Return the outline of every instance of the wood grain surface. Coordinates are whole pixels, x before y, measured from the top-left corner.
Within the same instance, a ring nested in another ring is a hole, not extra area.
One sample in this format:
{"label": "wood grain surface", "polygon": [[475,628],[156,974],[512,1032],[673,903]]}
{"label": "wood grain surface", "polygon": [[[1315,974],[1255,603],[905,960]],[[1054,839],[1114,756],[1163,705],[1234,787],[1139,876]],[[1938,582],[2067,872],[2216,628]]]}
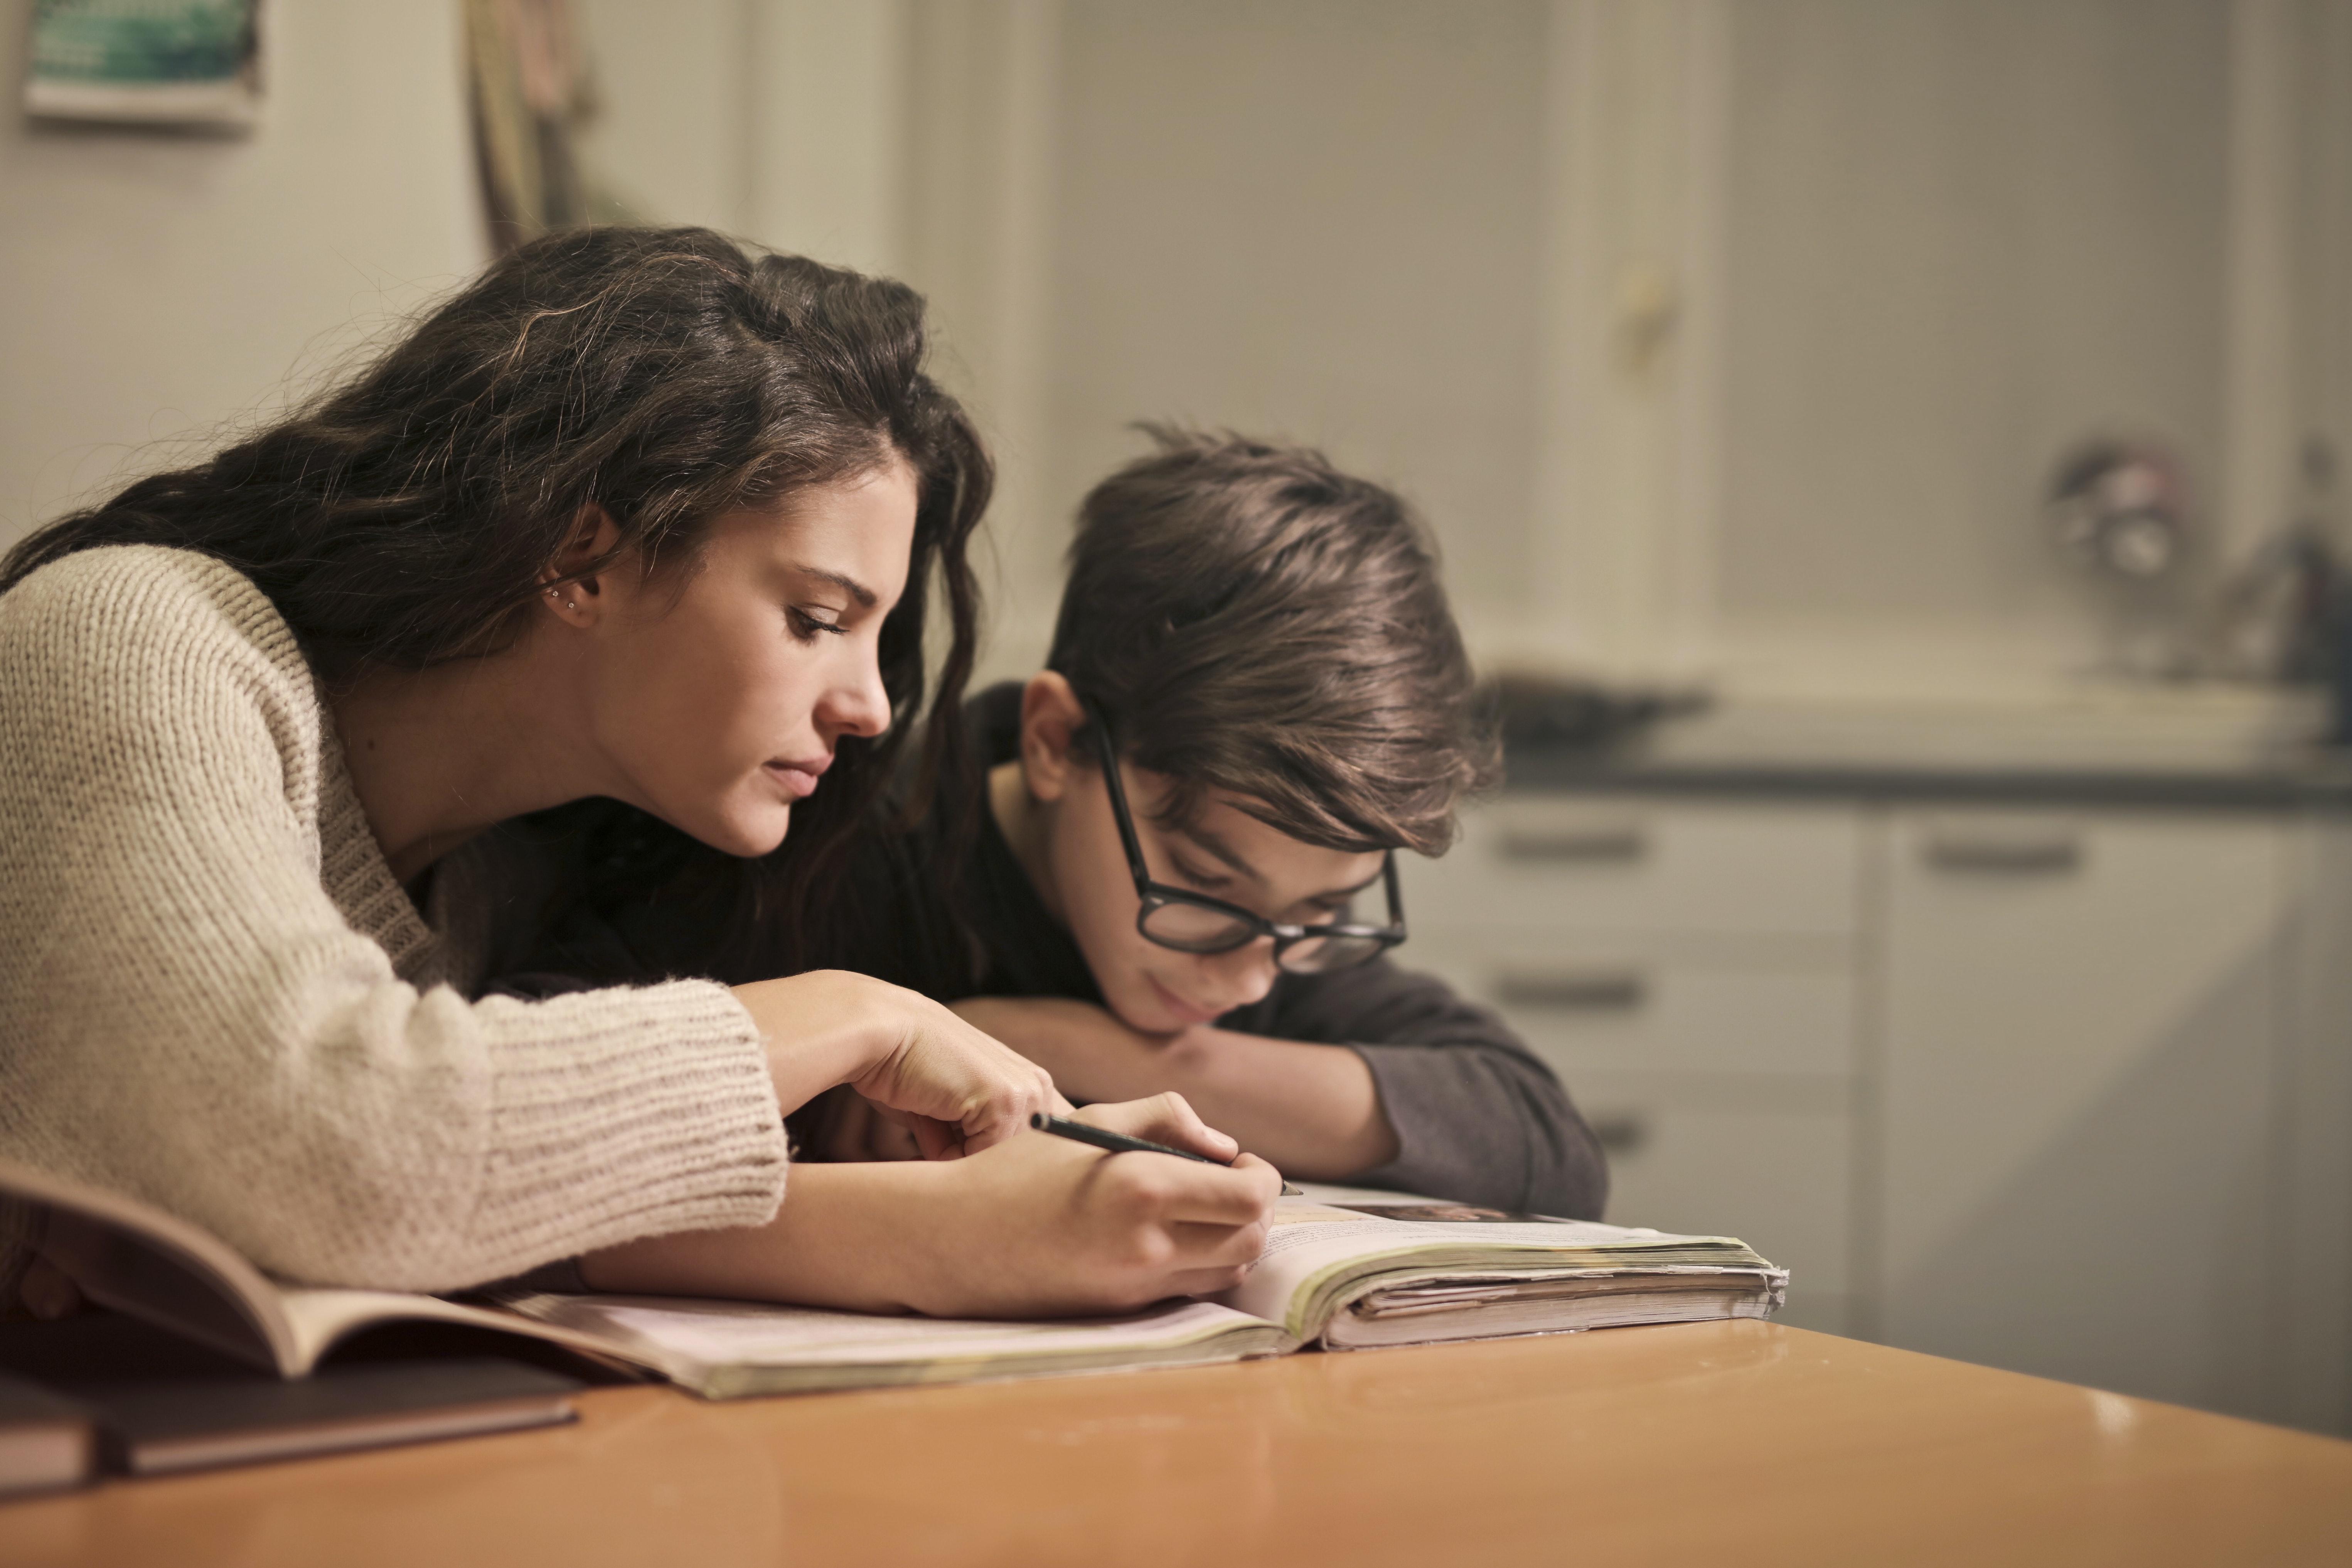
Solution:
{"label": "wood grain surface", "polygon": [[2352,1445],[1764,1323],[1726,1322],[1010,1384],[705,1404],[666,1388],[593,1390],[573,1427],[100,1489],[0,1507],[0,1563],[23,1564],[311,1565],[690,1563],[701,1568],[798,1563],[1398,1564],[1422,1568],[1465,1563],[1803,1564],[2352,1563]]}

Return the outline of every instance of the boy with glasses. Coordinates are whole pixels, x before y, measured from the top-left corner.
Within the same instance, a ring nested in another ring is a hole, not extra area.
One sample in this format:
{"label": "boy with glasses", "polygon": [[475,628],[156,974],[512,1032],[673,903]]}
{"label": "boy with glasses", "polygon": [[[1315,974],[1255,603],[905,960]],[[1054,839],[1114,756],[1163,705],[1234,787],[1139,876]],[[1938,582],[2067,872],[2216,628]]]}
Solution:
{"label": "boy with glasses", "polygon": [[[1608,1185],[1599,1146],[1552,1074],[1494,1016],[1387,958],[1407,937],[1392,857],[1445,849],[1460,800],[1493,777],[1495,743],[1474,712],[1470,668],[1422,531],[1399,498],[1302,448],[1155,429],[1158,450],[1113,474],[1084,500],[1048,668],[974,698],[968,725],[986,777],[975,802],[942,797],[911,830],[867,836],[826,931],[783,938],[689,875],[658,898],[606,908],[611,928],[641,973],[710,972],[743,980],[818,967],[853,968],[928,993],[1046,1068],[1071,1099],[1094,1102],[1181,1091],[1203,1119],[1293,1177],[1384,1186],[1514,1210],[1597,1217]],[[835,1096],[800,1134],[818,1158],[911,1156],[912,1142],[853,1096]]]}

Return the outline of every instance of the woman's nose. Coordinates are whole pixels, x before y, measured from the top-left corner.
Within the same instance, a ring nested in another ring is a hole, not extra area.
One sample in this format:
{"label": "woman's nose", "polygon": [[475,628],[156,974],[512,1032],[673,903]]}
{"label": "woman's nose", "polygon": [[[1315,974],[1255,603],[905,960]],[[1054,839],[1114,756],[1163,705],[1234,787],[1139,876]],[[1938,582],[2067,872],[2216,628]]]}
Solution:
{"label": "woman's nose", "polygon": [[890,700],[876,658],[870,651],[860,649],[856,663],[845,678],[830,689],[820,707],[820,717],[835,732],[872,738],[887,731],[892,719]]}

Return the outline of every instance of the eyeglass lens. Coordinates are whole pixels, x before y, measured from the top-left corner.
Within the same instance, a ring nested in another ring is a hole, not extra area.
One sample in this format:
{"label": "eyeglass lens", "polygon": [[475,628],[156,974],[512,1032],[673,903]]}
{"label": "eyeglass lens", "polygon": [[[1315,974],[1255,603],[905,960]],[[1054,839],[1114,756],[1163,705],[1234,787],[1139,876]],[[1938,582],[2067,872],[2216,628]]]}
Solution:
{"label": "eyeglass lens", "polygon": [[[1153,941],[1177,950],[1204,954],[1228,952],[1255,939],[1259,932],[1254,925],[1223,911],[1182,902],[1171,902],[1153,908],[1144,919],[1143,931]],[[1306,937],[1281,945],[1276,956],[1280,968],[1296,973],[1316,973],[1350,966],[1376,957],[1384,945],[1378,939],[1355,936]]]}

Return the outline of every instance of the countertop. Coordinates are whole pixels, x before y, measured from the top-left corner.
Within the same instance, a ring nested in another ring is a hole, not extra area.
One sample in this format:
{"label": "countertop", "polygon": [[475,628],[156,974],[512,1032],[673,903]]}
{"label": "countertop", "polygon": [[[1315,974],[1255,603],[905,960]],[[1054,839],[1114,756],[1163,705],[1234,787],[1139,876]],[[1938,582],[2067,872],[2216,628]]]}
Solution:
{"label": "countertop", "polygon": [[2352,810],[2352,750],[2318,743],[2324,716],[2316,694],[2183,691],[2100,695],[2038,704],[1725,702],[1690,717],[1668,720],[1611,749],[1519,743],[1507,749],[1506,789],[1511,792],[1930,800],[1990,804],[2137,805],[2210,808]]}

